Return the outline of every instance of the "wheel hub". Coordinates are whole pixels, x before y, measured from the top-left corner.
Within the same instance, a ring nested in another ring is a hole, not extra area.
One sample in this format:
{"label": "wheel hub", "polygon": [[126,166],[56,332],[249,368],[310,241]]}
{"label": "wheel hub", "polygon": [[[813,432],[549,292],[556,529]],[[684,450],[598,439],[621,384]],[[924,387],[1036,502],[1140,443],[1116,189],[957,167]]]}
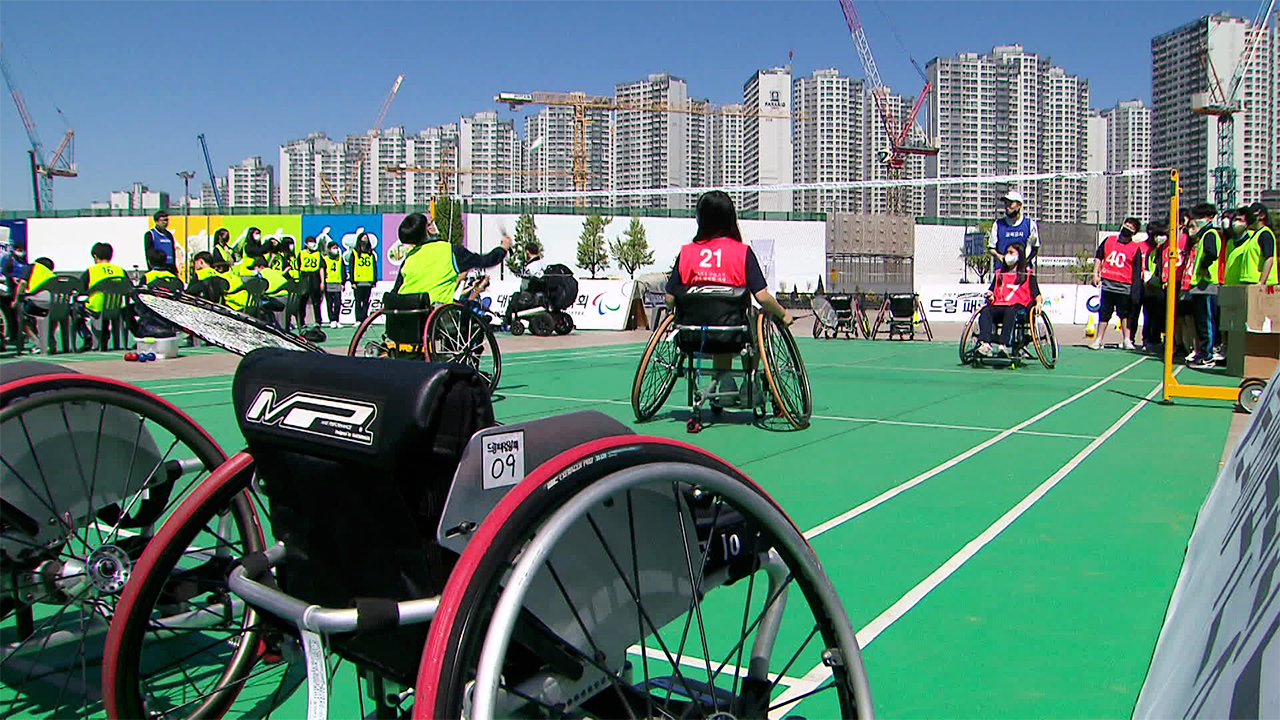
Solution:
{"label": "wheel hub", "polygon": [[90,554],[87,564],[87,572],[90,582],[102,593],[117,594],[123,589],[129,578],[132,570],[132,561],[124,551],[113,545],[105,545]]}

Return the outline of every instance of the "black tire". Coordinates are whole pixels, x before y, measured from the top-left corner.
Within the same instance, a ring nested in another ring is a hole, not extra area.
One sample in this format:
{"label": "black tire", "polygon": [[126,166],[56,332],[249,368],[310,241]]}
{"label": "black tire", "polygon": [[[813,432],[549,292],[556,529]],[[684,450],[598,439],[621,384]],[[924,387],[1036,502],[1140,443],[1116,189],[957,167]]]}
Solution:
{"label": "black tire", "polygon": [[424,331],[423,346],[429,360],[433,362],[450,362],[470,366],[482,376],[491,391],[497,388],[501,374],[501,356],[497,341],[487,320],[462,304],[438,305],[429,316]]}
{"label": "black tire", "polygon": [[572,333],[575,327],[572,316],[562,311],[557,311],[554,315],[554,320],[555,324],[554,329],[555,334],[563,336]]}
{"label": "black tire", "polygon": [[1240,391],[1238,397],[1238,404],[1243,411],[1248,414],[1252,414],[1261,403],[1265,389],[1266,381],[1260,378],[1248,378],[1240,383]]}
{"label": "black tire", "polygon": [[823,334],[823,330],[821,322],[815,314],[812,330],[812,335],[814,339],[820,339]]}
{"label": "black tire", "polygon": [[526,329],[524,322],[519,319],[513,318],[510,323],[510,332],[512,335],[517,337],[523,335]]}
{"label": "black tire", "polygon": [[540,313],[529,318],[529,327],[530,331],[534,336],[543,337],[552,335],[556,329],[556,321],[550,313]]}
{"label": "black tire", "polygon": [[[376,345],[380,344],[373,340],[364,338],[373,330],[374,321],[383,315],[384,311],[381,307],[368,315],[364,321],[357,328],[349,344],[347,355],[353,357],[359,355],[370,356],[369,349],[370,344]],[[373,356],[386,356],[385,347],[384,352],[380,355]]]}
{"label": "black tire", "polygon": [[777,408],[788,422],[796,429],[803,429],[808,427],[813,408],[811,391],[806,369],[794,338],[786,326],[774,316],[761,312],[756,317],[756,341],[766,380]]}
{"label": "black tire", "polygon": [[675,316],[668,313],[652,333],[636,372],[631,395],[632,408],[638,422],[652,418],[669,396],[680,373],[684,360],[684,354],[674,343],[675,325]]}
{"label": "black tire", "polygon": [[961,364],[966,365],[972,364],[977,357],[976,349],[978,344],[977,335],[978,319],[981,311],[979,310],[972,315],[966,324],[960,338],[959,347],[959,355]]}
{"label": "black tire", "polygon": [[52,366],[50,372],[12,379],[0,387],[0,432],[5,438],[0,487],[4,520],[2,569],[5,575],[38,572],[23,584],[6,582],[0,630],[6,639],[0,659],[6,692],[13,694],[5,713],[15,717],[36,715],[79,716],[96,712],[97,701],[67,689],[100,672],[102,637],[93,627],[114,614],[122,591],[128,592],[136,577],[131,572],[156,528],[163,528],[182,499],[226,457],[214,441],[181,411],[150,393],[118,381],[77,374]]}

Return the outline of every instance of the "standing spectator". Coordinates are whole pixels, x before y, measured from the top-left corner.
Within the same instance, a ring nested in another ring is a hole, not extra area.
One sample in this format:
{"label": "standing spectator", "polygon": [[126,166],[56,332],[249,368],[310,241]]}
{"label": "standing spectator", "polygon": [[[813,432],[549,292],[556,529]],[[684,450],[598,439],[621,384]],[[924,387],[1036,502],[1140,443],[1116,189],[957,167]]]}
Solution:
{"label": "standing spectator", "polygon": [[1127,335],[1131,303],[1136,287],[1141,281],[1140,248],[1132,239],[1142,225],[1138,218],[1127,218],[1119,234],[1111,236],[1098,245],[1093,265],[1093,284],[1101,287],[1101,305],[1096,339],[1089,347],[1095,350],[1102,349],[1107,327],[1114,312],[1120,319],[1121,345],[1122,349],[1134,349]]}
{"label": "standing spectator", "polygon": [[[1144,283],[1141,302],[1139,306],[1143,318],[1142,333],[1142,348],[1149,352],[1156,352],[1162,341],[1165,318],[1165,301],[1169,279],[1169,266],[1166,256],[1169,239],[1167,224],[1161,221],[1148,222],[1146,231],[1148,237],[1144,275]],[[1130,315],[1130,322],[1136,325],[1138,312],[1134,311]]]}
{"label": "standing spectator", "polygon": [[1271,224],[1268,208],[1259,201],[1243,209],[1244,220],[1248,224],[1242,240],[1237,240],[1236,245],[1227,256],[1226,284],[1253,284],[1274,285],[1278,284],[1276,253],[1276,236]]}
{"label": "standing spectator", "polygon": [[348,266],[348,279],[353,286],[355,321],[360,324],[367,318],[371,292],[378,278],[376,258],[372,250],[368,234],[362,231],[357,237]]}
{"label": "standing spectator", "polygon": [[1218,210],[1210,203],[1200,203],[1193,208],[1188,226],[1188,261],[1185,270],[1187,274],[1187,304],[1191,309],[1195,323],[1194,348],[1186,358],[1188,365],[1211,366],[1220,360],[1224,359],[1218,347],[1218,315],[1217,302],[1218,280],[1225,253],[1221,233],[1212,224]]}
{"label": "standing spectator", "polygon": [[169,217],[167,212],[160,210],[153,214],[154,227],[144,233],[143,243],[144,247],[144,258],[151,258],[153,249],[163,254],[165,266],[176,267],[176,244],[172,232],[168,229]]}
{"label": "standing spectator", "polygon": [[1011,190],[1003,196],[1004,214],[994,222],[987,238],[987,249],[992,258],[993,268],[1000,268],[1006,252],[1011,245],[1019,244],[1024,245],[1022,254],[1029,266],[1038,253],[1040,242],[1037,222],[1023,214],[1024,196],[1016,190]]}
{"label": "standing spectator", "polygon": [[303,305],[299,310],[299,317],[300,325],[306,325],[306,305],[310,303],[314,316],[314,322],[317,326],[321,322],[320,309],[320,303],[324,288],[321,270],[322,262],[321,254],[318,249],[318,240],[313,236],[307,236],[304,240],[304,248],[299,255],[299,272],[303,287],[304,299]]}
{"label": "standing spectator", "polygon": [[330,240],[326,255],[323,259],[324,287],[327,309],[331,328],[336,328],[340,326],[339,319],[342,302],[342,294],[345,283],[344,265],[339,244],[335,240]]}

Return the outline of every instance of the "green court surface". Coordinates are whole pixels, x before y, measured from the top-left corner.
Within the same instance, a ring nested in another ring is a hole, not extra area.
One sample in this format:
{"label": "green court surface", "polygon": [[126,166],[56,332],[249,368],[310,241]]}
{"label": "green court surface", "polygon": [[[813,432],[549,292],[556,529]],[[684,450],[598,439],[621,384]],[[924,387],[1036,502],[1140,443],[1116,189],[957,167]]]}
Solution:
{"label": "green court surface", "polygon": [[[1185,401],[1169,407],[1157,404],[1161,363],[1134,353],[1064,347],[1056,371],[1032,365],[1017,370],[958,366],[954,342],[908,343],[799,339],[814,395],[814,421],[805,431],[779,431],[752,426],[750,412],[728,412],[698,435],[686,434],[683,380],[656,419],[636,425],[628,400],[642,343],[507,355],[494,406],[499,422],[509,422],[587,408],[597,409],[645,433],[692,442],[734,463],[774,496],[806,535],[831,576],[862,643],[878,714],[887,717],[1128,717],[1137,698],[1198,509],[1217,472],[1233,411],[1227,402]],[[231,376],[140,383],[183,409],[231,454],[242,446],[230,403]],[[331,717],[354,717],[359,709],[354,674],[346,666],[336,679]],[[831,716],[822,699],[794,704],[787,715],[812,718]],[[275,716],[305,717],[305,689],[296,689]],[[1234,385],[1233,379],[1187,370],[1181,380]],[[811,668],[793,668],[789,675],[803,678]]]}

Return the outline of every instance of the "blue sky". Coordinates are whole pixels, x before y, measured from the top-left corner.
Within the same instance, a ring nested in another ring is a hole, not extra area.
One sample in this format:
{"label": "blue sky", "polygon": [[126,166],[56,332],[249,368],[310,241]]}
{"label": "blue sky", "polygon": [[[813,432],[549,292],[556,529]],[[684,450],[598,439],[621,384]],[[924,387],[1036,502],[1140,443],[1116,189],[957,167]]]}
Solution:
{"label": "blue sky", "polygon": [[[253,154],[278,165],[278,144],[317,130],[338,138],[369,129],[397,73],[407,76],[385,122],[416,131],[489,108],[520,119],[531,110],[513,113],[491,101],[496,92],[573,91],[612,95],[614,85],[665,71],[687,79],[691,94],[722,103],[741,101],[742,85],[754,69],[786,63],[791,49],[795,75],[833,66],[856,78],[864,75],[836,0],[485,2],[18,2],[6,0],[0,12],[0,39],[47,149],[57,145],[66,127],[54,108],[59,106],[75,132],[79,178],[55,180],[55,208],[84,207],[137,180],[180,196],[179,170],[196,170],[196,183],[208,181],[196,135],[206,133],[217,173]],[[1125,98],[1150,99],[1150,37],[1215,11],[1254,17],[1258,2],[1185,0],[1120,2],[859,0],[858,6],[883,78],[895,91],[913,94],[923,85],[907,54],[924,66],[931,58],[1018,42],[1091,82],[1093,105],[1104,109]],[[0,106],[0,209],[32,208],[26,134],[7,92]]]}

